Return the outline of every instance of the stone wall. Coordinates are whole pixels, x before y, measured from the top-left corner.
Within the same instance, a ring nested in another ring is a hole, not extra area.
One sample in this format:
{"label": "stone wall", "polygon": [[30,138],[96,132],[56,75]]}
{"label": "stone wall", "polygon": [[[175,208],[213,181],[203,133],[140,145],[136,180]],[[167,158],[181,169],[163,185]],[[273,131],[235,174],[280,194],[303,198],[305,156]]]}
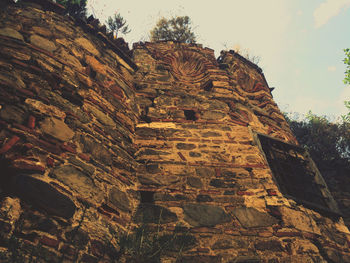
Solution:
{"label": "stone wall", "polygon": [[350,260],[348,245],[349,232],[340,219],[330,219],[283,196],[273,179],[272,173],[254,137],[255,133],[265,134],[293,144],[298,144],[287,123],[272,98],[271,92],[260,68],[234,52],[223,52],[217,62],[213,50],[194,45],[166,42],[164,43],[147,43],[134,45],[134,60],[140,69],[135,73],[136,93],[136,100],[141,109],[141,122],[137,124],[135,143],[139,148],[135,156],[138,162],[147,164],[137,172],[141,190],[154,198],[143,202],[137,211],[139,217],[147,218],[149,223],[159,224],[158,217],[151,218],[145,213],[150,209],[165,212],[163,225],[165,229],[171,230],[179,224],[196,239],[196,247],[184,252],[183,262],[281,262],[345,262]]}
{"label": "stone wall", "polygon": [[1,245],[13,235],[25,241],[25,251],[30,251],[33,246],[41,245],[44,252],[40,251],[48,262],[55,262],[59,260],[62,253],[74,261],[78,259],[84,262],[95,262],[100,255],[100,248],[106,240],[113,240],[113,233],[128,226],[138,197],[135,187],[135,170],[137,166],[133,159],[134,149],[133,143],[134,127],[137,117],[134,100],[134,89],[132,83],[132,75],[136,67],[116,45],[90,24],[84,23],[59,14],[60,6],[43,1],[43,6],[28,2],[21,5],[10,5],[0,13],[0,83],[1,95],[0,99],[1,183],[1,230],[5,231]]}
{"label": "stone wall", "polygon": [[112,40],[92,17],[86,21],[63,16],[64,11],[61,6],[45,0],[25,0],[22,4],[8,5],[0,13],[0,124],[0,203],[0,260],[7,261],[16,253],[12,246],[20,247],[21,255],[47,262],[118,262],[112,252],[118,251],[117,236],[145,224],[172,240],[175,235],[187,238],[165,252],[161,260],[166,262],[350,262],[350,235],[341,218],[322,214],[285,197],[279,190],[256,139],[256,133],[268,135],[293,144],[297,142],[275,102],[261,69],[234,52],[223,52],[217,61],[212,50],[201,46],[168,42],[135,44],[132,52],[128,51],[122,40]]}

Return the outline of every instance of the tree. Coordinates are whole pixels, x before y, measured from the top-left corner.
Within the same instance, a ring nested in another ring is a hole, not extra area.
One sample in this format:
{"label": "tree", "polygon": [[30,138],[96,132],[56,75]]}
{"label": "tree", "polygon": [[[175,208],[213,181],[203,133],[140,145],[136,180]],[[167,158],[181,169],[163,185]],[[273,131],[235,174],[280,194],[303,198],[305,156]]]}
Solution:
{"label": "tree", "polygon": [[127,34],[131,31],[126,24],[126,22],[124,18],[118,13],[112,17],[108,17],[107,21],[106,21],[108,29],[109,29],[117,38],[119,30],[122,34]]}
{"label": "tree", "polygon": [[196,43],[196,37],[191,27],[191,19],[187,16],[178,16],[170,19],[167,19],[163,17],[159,19],[155,27],[150,31],[151,37],[151,41],[169,40],[182,42],[185,43]]}
{"label": "tree", "polygon": [[332,123],[324,116],[318,116],[309,111],[305,119],[306,120],[299,121],[286,118],[290,126],[292,131],[298,140],[300,144],[304,146],[310,153],[312,157],[321,170],[323,168],[327,168],[344,165],[350,169],[350,122],[343,121],[339,123]]}
{"label": "tree", "polygon": [[86,3],[87,5],[87,0],[56,0],[57,3],[62,5],[65,7],[68,14],[75,17],[85,17],[87,12]]}
{"label": "tree", "polygon": [[[344,49],[345,55],[346,56],[344,60],[343,60],[345,64],[347,67],[345,73],[344,83],[346,84],[350,84],[350,49],[348,48],[346,49]],[[342,116],[343,120],[349,122],[350,124],[350,101],[345,101],[345,105],[349,111],[347,115]]]}
{"label": "tree", "polygon": [[344,62],[347,66],[345,73],[344,83],[346,84],[350,84],[350,49],[348,48],[346,49],[344,49],[345,55],[346,56],[344,60],[343,60]]}

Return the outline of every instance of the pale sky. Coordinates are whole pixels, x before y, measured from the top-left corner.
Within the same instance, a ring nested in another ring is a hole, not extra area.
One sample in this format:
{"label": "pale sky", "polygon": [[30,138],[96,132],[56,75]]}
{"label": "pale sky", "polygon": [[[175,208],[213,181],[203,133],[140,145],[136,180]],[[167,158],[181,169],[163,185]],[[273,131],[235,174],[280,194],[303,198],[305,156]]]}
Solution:
{"label": "pale sky", "polygon": [[345,69],[343,48],[350,48],[350,0],[218,0],[214,1],[184,0],[154,0],[142,1],[88,0],[89,11],[93,13],[103,22],[117,11],[126,19],[132,31],[124,37],[131,47],[133,42],[149,40],[149,32],[155,25],[158,19],[163,16],[167,18],[178,15],[188,15],[193,22],[194,30],[198,37],[197,42],[215,50],[217,56],[224,49],[233,49],[238,45],[244,50],[248,50],[250,54],[260,56],[259,65],[263,70],[270,87],[275,87],[273,94],[275,99],[282,111],[297,112],[303,115],[310,110],[314,113],[321,115],[327,115],[334,118],[347,112],[343,102],[350,99],[350,86],[343,83]]}

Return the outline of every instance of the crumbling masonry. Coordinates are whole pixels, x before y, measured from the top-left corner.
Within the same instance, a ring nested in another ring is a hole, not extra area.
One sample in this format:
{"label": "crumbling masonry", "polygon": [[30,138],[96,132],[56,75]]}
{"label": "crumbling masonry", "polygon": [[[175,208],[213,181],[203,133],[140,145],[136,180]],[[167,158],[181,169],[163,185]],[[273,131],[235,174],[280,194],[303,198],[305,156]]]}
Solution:
{"label": "crumbling masonry", "polygon": [[8,245],[14,240],[21,244],[21,253],[27,256],[27,261],[37,247],[41,251],[33,256],[44,262],[113,262],[106,250],[106,240],[116,246],[115,235],[132,229],[142,224],[153,226],[165,233],[171,233],[177,227],[191,237],[192,243],[182,248],[181,256],[171,251],[163,256],[163,262],[220,262],[350,262],[350,234],[328,189],[313,162],[297,142],[271,95],[271,91],[260,68],[234,52],[223,52],[216,60],[213,50],[196,45],[167,42],[134,44],[133,50],[129,51],[123,40],[112,40],[93,18],[85,21],[64,16],[62,7],[46,0],[26,0],[19,4],[9,4],[0,12],[0,159],[0,261],[10,260],[14,250]]}

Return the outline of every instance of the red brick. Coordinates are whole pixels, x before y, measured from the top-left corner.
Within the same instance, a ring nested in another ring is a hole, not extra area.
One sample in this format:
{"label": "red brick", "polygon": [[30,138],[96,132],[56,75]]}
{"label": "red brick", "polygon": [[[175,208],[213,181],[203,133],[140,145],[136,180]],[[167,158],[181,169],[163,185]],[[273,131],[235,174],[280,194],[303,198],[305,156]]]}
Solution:
{"label": "red brick", "polygon": [[35,127],[35,117],[31,115],[30,114],[28,121],[28,126],[30,129],[34,129]]}
{"label": "red brick", "polygon": [[314,240],[317,239],[318,235],[313,233],[305,232],[303,233],[303,237]]}
{"label": "red brick", "polygon": [[17,91],[29,97],[34,97],[35,95],[34,93],[28,90],[20,88],[16,88],[16,92]]}
{"label": "red brick", "polygon": [[164,119],[159,120],[162,122],[172,122],[175,120],[166,118]]}
{"label": "red brick", "polygon": [[40,243],[47,246],[57,249],[60,241],[59,241],[56,239],[51,238],[46,236],[44,236],[40,239]]}
{"label": "red brick", "polygon": [[45,171],[45,166],[40,163],[36,161],[25,159],[15,159],[12,164],[13,168],[20,170],[33,171],[41,173],[44,173]]}
{"label": "red brick", "polygon": [[184,138],[168,138],[165,140],[172,141],[186,141],[186,139]]}
{"label": "red brick", "polygon": [[202,227],[195,227],[197,228],[192,228],[190,231],[193,233],[216,233],[216,234],[218,233],[222,233],[222,230],[216,228]]}
{"label": "red brick", "polygon": [[277,191],[272,189],[268,189],[267,192],[269,196],[277,196]]}
{"label": "red brick", "polygon": [[52,167],[54,166],[54,162],[55,162],[53,158],[51,157],[47,157],[46,161],[47,165],[47,166]]}
{"label": "red brick", "polygon": [[98,207],[97,210],[98,212],[108,217],[108,218],[112,218],[112,215],[104,210],[100,207]]}
{"label": "red brick", "polygon": [[226,234],[235,236],[239,236],[242,234],[237,230],[227,229],[223,232]]}
{"label": "red brick", "polygon": [[10,150],[20,139],[18,136],[14,136],[4,144],[0,150],[0,154],[3,154]]}
{"label": "red brick", "polygon": [[78,154],[79,158],[82,158],[80,159],[84,160],[88,162],[90,161],[90,156],[86,154],[82,153],[80,153]]}
{"label": "red brick", "polygon": [[65,151],[67,151],[75,154],[76,153],[76,149],[72,147],[72,146],[66,143],[65,143],[61,145],[61,149]]}
{"label": "red brick", "polygon": [[233,140],[224,140],[225,143],[231,143],[236,144],[237,142]]}
{"label": "red brick", "polygon": [[113,92],[122,99],[125,97],[124,93],[120,87],[116,85],[114,85],[110,87]]}
{"label": "red brick", "polygon": [[106,137],[108,136],[106,135],[105,132],[95,125],[93,127],[94,130]]}
{"label": "red brick", "polygon": [[226,135],[230,140],[234,139],[231,135],[230,133],[226,133]]}
{"label": "red brick", "polygon": [[103,204],[101,207],[103,210],[109,213],[118,215],[119,216],[120,214],[117,210],[111,207],[106,204]]}
{"label": "red brick", "polygon": [[11,125],[14,125],[12,126],[26,132],[30,133],[36,136],[38,136],[41,134],[37,132],[32,129],[29,128],[25,126],[20,124],[15,123]]}
{"label": "red brick", "polygon": [[28,150],[32,149],[34,146],[33,144],[29,143],[25,143],[21,145]]}
{"label": "red brick", "polygon": [[258,234],[258,232],[254,230],[242,230],[240,231],[241,235],[246,236],[257,236]]}
{"label": "red brick", "polygon": [[39,146],[46,150],[50,152],[58,155],[62,153],[61,149],[56,145],[49,143],[43,140],[40,139],[35,141],[39,144]]}
{"label": "red brick", "polygon": [[197,138],[193,139],[188,139],[189,142],[199,142],[201,140],[199,139],[195,139]]}
{"label": "red brick", "polygon": [[124,102],[125,99],[120,96],[119,95],[115,93],[111,93],[113,97],[117,99],[118,101],[123,102]]}
{"label": "red brick", "polygon": [[215,144],[221,144],[225,141],[221,140],[212,140],[211,142]]}
{"label": "red brick", "polygon": [[220,191],[216,190],[200,190],[200,194],[210,194],[208,195],[212,194],[217,195],[215,194],[220,194]]}
{"label": "red brick", "polygon": [[29,65],[25,63],[16,59],[11,59],[11,62],[15,64],[19,65],[25,68],[29,67],[27,66]]}
{"label": "red brick", "polygon": [[178,152],[179,157],[184,161],[186,161],[186,159],[182,153],[180,152]]}
{"label": "red brick", "polygon": [[246,195],[251,196],[255,194],[253,192],[243,191],[237,191],[237,195]]}
{"label": "red brick", "polygon": [[278,232],[274,234],[278,237],[300,237],[301,235],[301,233],[299,232]]}
{"label": "red brick", "polygon": [[258,235],[261,237],[270,237],[274,234],[272,232],[266,231],[261,231],[263,232],[259,232]]}
{"label": "red brick", "polygon": [[123,176],[112,173],[113,177],[114,177],[120,181],[128,185],[129,186],[133,183],[129,182],[131,181],[129,180]]}

